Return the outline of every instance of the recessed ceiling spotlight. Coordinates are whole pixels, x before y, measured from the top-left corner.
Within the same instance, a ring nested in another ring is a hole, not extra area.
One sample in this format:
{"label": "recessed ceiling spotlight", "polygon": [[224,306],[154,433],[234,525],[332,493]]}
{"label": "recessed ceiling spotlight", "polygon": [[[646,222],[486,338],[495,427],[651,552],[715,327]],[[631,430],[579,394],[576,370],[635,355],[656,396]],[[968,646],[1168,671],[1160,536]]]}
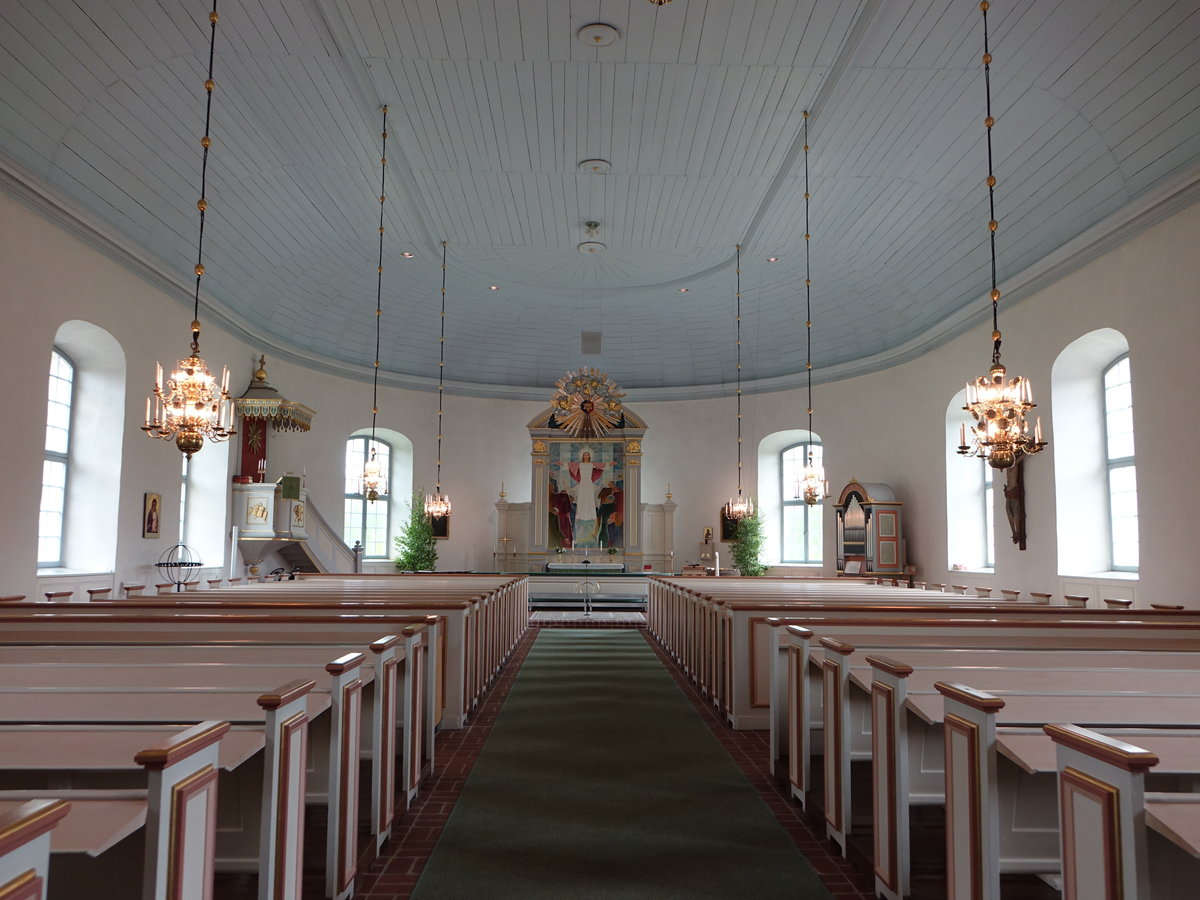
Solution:
{"label": "recessed ceiling spotlight", "polygon": [[619,37],[619,32],[610,25],[602,23],[593,23],[581,27],[577,33],[578,40],[585,45],[593,48],[606,47],[615,43]]}
{"label": "recessed ceiling spotlight", "polygon": [[689,289],[685,287],[686,288],[680,288],[679,287],[678,292],[682,293],[689,292]]}
{"label": "recessed ceiling spotlight", "polygon": [[611,165],[609,161],[601,159],[587,159],[578,163],[578,170],[593,174],[603,175],[609,173]]}
{"label": "recessed ceiling spotlight", "polygon": [[406,251],[401,254],[403,258],[408,259],[414,258],[414,253]]}
{"label": "recessed ceiling spotlight", "polygon": [[494,291],[500,290],[498,285],[491,285],[490,287],[489,285],[489,290]]}
{"label": "recessed ceiling spotlight", "polygon": [[773,263],[779,261],[779,257],[768,257],[766,261],[770,263]]}

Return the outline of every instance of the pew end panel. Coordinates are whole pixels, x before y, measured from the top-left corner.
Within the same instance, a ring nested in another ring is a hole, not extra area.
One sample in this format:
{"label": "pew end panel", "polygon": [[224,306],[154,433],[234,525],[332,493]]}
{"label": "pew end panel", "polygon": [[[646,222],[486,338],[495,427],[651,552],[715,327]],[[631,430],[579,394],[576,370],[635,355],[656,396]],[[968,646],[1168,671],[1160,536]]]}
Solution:
{"label": "pew end panel", "polygon": [[262,763],[263,773],[259,844],[259,896],[268,899],[299,896],[302,884],[303,848],[309,724],[307,696],[317,683],[312,680],[297,680],[259,698],[257,703],[264,711],[266,740]]}
{"label": "pew end panel", "polygon": [[219,740],[230,728],[229,722],[202,722],[181,733],[168,743],[144,750],[135,756],[135,761],[147,770],[149,788],[146,821],[145,859],[143,873],[143,900],[164,900],[184,895],[185,886],[205,885],[203,896],[211,898],[215,861]]}
{"label": "pew end panel", "polygon": [[0,897],[10,897],[14,900],[44,900],[48,883],[52,832],[70,809],[70,803],[61,799],[40,799],[0,805]]}
{"label": "pew end panel", "polygon": [[1158,763],[1157,756],[1140,748],[1074,725],[1047,724],[1044,729],[1056,745],[1058,772],[1064,900],[1083,900],[1087,898],[1125,897],[1142,899],[1151,897],[1144,809],[1145,800],[1144,781],[1146,771]]}

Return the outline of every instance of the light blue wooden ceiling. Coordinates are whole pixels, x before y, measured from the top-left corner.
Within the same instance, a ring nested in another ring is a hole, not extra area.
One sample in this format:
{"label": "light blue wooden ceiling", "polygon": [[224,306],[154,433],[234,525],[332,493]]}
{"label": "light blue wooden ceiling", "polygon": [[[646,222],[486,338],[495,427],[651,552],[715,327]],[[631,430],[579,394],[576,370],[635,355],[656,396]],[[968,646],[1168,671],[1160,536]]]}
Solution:
{"label": "light blue wooden ceiling", "polygon": [[[678,0],[664,7],[632,0],[229,0],[220,6],[205,298],[254,339],[338,366],[369,366],[373,348],[380,103],[391,104],[382,363],[399,380],[437,378],[440,240],[449,241],[446,360],[450,382],[546,388],[568,368],[596,364],[628,388],[729,385],[733,371],[733,247],[743,242],[743,379],[786,381],[804,370],[802,111],[811,109],[815,370],[872,359],[884,364],[902,350],[945,339],[968,323],[963,310],[984,310],[988,271],[980,17],[976,0]],[[1200,2],[996,0],[991,20],[1001,279],[1016,275],[1133,202],[1194,171],[1200,162]],[[194,260],[208,4],[203,0],[6,0],[0,7],[0,160],[10,173],[66,203],[184,283]],[[593,21],[615,26],[621,39],[608,48],[584,47],[574,34]],[[608,252],[586,257],[575,250],[593,218]],[[596,156],[612,162],[608,175],[583,174],[576,164]],[[601,355],[581,355],[583,331],[603,333]]]}

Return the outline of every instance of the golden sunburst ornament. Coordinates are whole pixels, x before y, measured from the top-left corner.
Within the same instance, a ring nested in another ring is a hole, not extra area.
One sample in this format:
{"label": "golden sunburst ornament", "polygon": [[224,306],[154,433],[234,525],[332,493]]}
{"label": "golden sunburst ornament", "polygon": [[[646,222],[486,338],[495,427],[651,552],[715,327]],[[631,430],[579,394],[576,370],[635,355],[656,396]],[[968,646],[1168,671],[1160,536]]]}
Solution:
{"label": "golden sunburst ornament", "polygon": [[623,416],[621,399],[626,395],[608,375],[595,368],[582,368],[568,373],[556,382],[556,392],[550,400],[558,426],[573,437],[586,439],[602,436],[618,424]]}

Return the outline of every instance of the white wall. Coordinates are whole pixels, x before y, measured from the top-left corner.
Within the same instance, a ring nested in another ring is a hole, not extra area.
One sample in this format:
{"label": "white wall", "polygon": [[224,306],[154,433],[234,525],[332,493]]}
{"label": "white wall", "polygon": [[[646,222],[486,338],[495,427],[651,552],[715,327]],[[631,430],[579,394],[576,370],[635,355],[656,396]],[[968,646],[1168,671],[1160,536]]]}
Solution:
{"label": "white wall", "polygon": [[[1184,515],[1199,494],[1185,467],[1185,454],[1200,443],[1200,420],[1177,409],[1193,363],[1200,322],[1195,286],[1200,280],[1200,257],[1192,247],[1200,226],[1200,206],[1191,207],[1014,307],[1001,309],[1005,364],[1032,379],[1050,447],[1026,465],[1028,551],[1021,553],[1010,542],[1002,505],[997,506],[995,586],[1059,592],[1053,456],[1056,446],[1049,401],[1051,364],[1066,345],[1091,330],[1114,327],[1129,340],[1134,382],[1142,546],[1138,598],[1200,605],[1182,590],[1189,553]],[[137,431],[156,358],[168,365],[186,351],[190,311],[24,207],[0,196],[0,269],[5,275],[0,361],[7,390],[0,395],[0,411],[6,424],[0,494],[0,593],[33,593],[39,478],[49,352],[57,327],[70,318],[94,322],[114,335],[126,354],[126,435],[122,452],[115,581],[153,581],[151,566],[168,541],[143,540],[140,527],[142,493],[163,493],[163,535],[177,533],[178,452]],[[877,374],[816,386],[814,427],[824,441],[826,470],[834,494],[850,479],[889,483],[906,503],[908,552],[925,580],[960,580],[946,571],[945,466],[945,406],[966,379],[984,373],[990,362],[990,326],[983,325],[914,361]],[[495,502],[502,480],[512,503],[529,500],[529,441],[524,426],[549,400],[540,403],[446,396],[442,483],[455,505],[450,539],[439,546],[441,569],[489,568],[495,536]],[[736,490],[735,400],[630,401],[650,426],[644,445],[643,501],[661,502],[669,481],[676,504],[676,560],[688,560],[707,525],[717,530],[719,506]],[[318,410],[312,433],[271,436],[271,470],[307,471],[311,501],[334,524],[340,521],[344,440],[370,422],[370,384],[321,374],[268,355],[269,380],[281,392]],[[434,481],[436,393],[382,387],[378,424],[407,435],[414,443],[414,484],[431,489]],[[743,397],[744,487],[752,492],[758,483],[754,450],[765,435],[807,424],[805,392],[797,390]],[[229,364],[235,389],[248,383],[260,350],[208,327],[201,347],[210,364]],[[834,557],[832,510],[825,509],[827,572]],[[235,453],[225,444],[201,453]]]}

